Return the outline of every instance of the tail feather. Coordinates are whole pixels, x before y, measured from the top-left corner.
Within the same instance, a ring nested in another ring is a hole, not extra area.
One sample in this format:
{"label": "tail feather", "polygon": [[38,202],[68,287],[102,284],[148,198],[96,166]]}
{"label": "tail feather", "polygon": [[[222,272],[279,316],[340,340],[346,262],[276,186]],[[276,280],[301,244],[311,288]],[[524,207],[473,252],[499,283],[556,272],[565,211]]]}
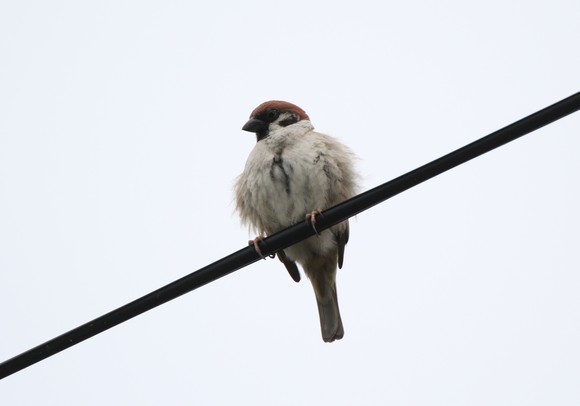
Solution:
{"label": "tail feather", "polygon": [[337,256],[337,251],[330,252],[325,255],[313,257],[303,263],[303,267],[313,286],[318,308],[322,337],[325,342],[331,342],[341,339],[344,335],[344,331],[338,304],[336,286]]}
{"label": "tail feather", "polygon": [[344,331],[337,300],[336,287],[333,285],[332,294],[324,298],[316,297],[318,307],[321,329],[322,337],[325,342],[332,342],[341,339],[344,335]]}

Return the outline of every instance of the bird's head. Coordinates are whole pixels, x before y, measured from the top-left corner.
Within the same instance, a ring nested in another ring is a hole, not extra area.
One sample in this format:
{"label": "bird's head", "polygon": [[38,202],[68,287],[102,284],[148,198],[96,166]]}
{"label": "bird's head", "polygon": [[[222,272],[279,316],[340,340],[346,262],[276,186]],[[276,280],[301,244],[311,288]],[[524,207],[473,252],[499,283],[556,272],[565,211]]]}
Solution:
{"label": "bird's head", "polygon": [[242,128],[242,130],[255,133],[257,137],[257,142],[269,136],[270,132],[299,122],[305,120],[309,120],[308,115],[299,107],[288,102],[272,100],[262,103],[251,113],[250,118]]}

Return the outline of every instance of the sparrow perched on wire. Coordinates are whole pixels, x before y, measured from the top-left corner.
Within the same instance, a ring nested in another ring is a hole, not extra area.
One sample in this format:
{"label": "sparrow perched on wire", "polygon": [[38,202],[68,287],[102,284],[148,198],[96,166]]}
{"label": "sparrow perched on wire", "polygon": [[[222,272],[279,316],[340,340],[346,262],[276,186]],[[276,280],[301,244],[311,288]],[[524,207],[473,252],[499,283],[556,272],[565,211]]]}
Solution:
{"label": "sparrow perched on wire", "polygon": [[[315,132],[308,115],[299,106],[283,101],[268,101],[258,106],[251,114],[249,120],[242,129],[256,134],[257,142],[247,160],[244,170],[235,183],[236,208],[240,215],[242,223],[250,225],[260,234],[251,243],[261,255],[257,242],[267,236],[306,219],[315,227],[316,215],[322,210],[335,205],[355,195],[357,188],[353,161],[355,156],[349,149],[331,136]],[[347,220],[305,240],[276,253],[296,282],[301,279],[296,263],[300,264],[313,285],[318,307],[323,341],[330,342],[343,338],[344,332],[337,301],[336,280],[337,265],[342,268],[345,246],[349,238],[349,225]]]}

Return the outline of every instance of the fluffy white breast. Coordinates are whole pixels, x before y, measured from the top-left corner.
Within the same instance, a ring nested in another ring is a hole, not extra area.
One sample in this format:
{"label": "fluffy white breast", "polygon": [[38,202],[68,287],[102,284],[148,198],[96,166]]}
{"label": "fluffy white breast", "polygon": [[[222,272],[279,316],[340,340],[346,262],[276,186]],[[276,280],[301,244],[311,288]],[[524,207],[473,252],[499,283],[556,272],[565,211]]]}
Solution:
{"label": "fluffy white breast", "polygon": [[353,155],[346,147],[330,136],[315,132],[309,121],[304,120],[295,124],[272,131],[268,137],[256,143],[247,160],[244,171],[237,180],[235,187],[237,208],[240,213],[242,221],[254,227],[259,233],[271,234],[305,219],[305,214],[317,209],[326,209],[354,195],[356,191],[355,178],[352,162]]}

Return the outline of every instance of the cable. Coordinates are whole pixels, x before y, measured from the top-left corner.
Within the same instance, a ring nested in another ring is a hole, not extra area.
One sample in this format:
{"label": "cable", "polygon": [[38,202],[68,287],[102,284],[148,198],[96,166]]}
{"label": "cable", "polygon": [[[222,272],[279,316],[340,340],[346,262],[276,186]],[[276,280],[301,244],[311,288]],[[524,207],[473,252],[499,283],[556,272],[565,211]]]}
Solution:
{"label": "cable", "polygon": [[[321,231],[374,206],[406,190],[461,164],[575,112],[580,109],[580,92],[579,92],[474,142],[431,162],[348,200],[323,212],[317,219],[316,228]],[[229,274],[261,259],[253,247],[246,247],[142,297],[10,359],[0,364],[0,380],[6,377],[149,310]],[[265,257],[315,234],[313,228],[304,221],[289,228],[276,233],[260,242],[260,248]]]}

